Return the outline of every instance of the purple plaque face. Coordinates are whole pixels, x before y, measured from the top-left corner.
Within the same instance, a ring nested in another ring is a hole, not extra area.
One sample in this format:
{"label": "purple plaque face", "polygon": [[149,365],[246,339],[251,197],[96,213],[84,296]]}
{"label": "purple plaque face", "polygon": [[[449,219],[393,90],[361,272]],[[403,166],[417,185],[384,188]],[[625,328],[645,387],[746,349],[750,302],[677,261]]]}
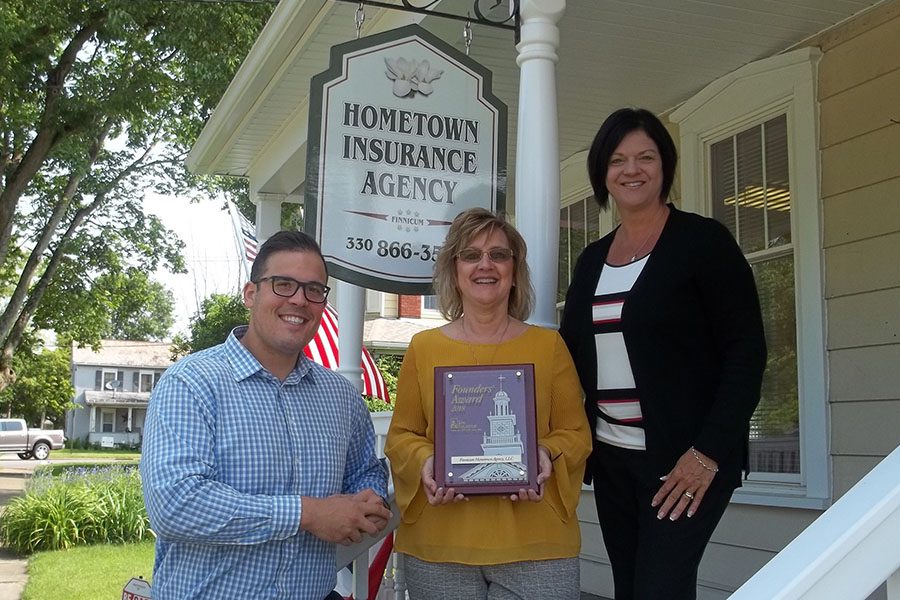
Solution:
{"label": "purple plaque face", "polygon": [[535,422],[534,367],[529,364],[453,367],[439,367],[435,369],[435,479],[440,487],[451,487],[464,494],[498,494],[515,493],[522,489],[537,489],[537,447]]}

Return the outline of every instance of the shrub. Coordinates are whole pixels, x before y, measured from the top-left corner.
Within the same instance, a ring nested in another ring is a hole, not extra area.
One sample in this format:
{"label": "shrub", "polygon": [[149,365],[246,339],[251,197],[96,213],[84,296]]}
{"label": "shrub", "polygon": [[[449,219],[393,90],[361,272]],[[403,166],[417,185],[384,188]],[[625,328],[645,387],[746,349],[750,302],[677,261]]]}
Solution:
{"label": "shrub", "polygon": [[139,471],[133,467],[109,466],[74,467],[56,475],[49,472],[37,472],[29,483],[24,495],[11,501],[0,519],[0,539],[7,546],[17,552],[26,554],[41,550],[67,549],[77,545],[104,543],[138,542],[147,539],[153,535],[149,528],[149,522],[143,502]]}
{"label": "shrub", "polygon": [[367,405],[369,412],[393,411],[393,406],[387,403],[383,400],[379,398],[372,396],[364,396],[365,401]]}
{"label": "shrub", "polygon": [[64,444],[66,449],[74,450],[87,448],[88,444],[87,441],[87,437],[81,437],[79,438],[67,439]]}

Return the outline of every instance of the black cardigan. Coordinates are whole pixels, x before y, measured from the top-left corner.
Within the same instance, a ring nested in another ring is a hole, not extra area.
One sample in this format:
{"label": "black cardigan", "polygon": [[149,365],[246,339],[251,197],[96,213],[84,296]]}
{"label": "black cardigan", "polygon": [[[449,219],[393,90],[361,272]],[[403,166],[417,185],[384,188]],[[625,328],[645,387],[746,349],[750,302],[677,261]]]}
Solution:
{"label": "black cardigan", "polygon": [[[749,421],[759,401],[762,377],[766,362],[766,346],[758,296],[750,267],[729,231],[716,220],[677,210],[670,204],[671,212],[652,253],[626,301],[622,315],[623,335],[640,400],[648,457],[661,476],[672,469],[679,458],[691,446],[719,462],[720,473],[714,481],[719,485],[739,487],[741,469],[747,469]],[[599,275],[616,231],[586,247],[575,266],[573,281],[567,293],[560,332],[574,359],[586,398],[585,404],[593,432],[596,421],[596,350],[592,320],[592,302]]]}

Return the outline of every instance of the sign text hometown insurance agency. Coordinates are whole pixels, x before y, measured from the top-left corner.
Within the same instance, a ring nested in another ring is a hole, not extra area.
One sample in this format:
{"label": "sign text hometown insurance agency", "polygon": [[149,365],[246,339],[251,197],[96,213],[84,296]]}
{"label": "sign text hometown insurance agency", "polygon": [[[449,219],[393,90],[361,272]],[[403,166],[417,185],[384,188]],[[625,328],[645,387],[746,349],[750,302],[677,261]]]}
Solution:
{"label": "sign text hometown insurance agency", "polygon": [[395,293],[430,294],[434,261],[455,215],[473,206],[502,211],[505,204],[507,107],[491,93],[491,72],[415,24],[332,47],[330,68],[312,78],[311,85],[305,204],[305,230],[318,240],[332,276],[361,286]]}

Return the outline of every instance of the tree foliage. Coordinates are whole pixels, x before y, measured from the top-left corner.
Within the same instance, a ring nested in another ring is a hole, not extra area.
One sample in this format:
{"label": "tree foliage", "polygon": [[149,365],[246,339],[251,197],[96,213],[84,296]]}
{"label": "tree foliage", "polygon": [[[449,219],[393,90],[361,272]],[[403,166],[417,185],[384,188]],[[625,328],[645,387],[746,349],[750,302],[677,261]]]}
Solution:
{"label": "tree foliage", "polygon": [[[5,0],[0,5],[0,278],[0,286],[10,289],[0,319],[0,390],[13,379],[13,354],[22,342],[46,295],[56,289],[58,308],[65,293],[102,295],[101,276],[126,274],[135,269],[148,273],[163,265],[174,271],[182,271],[181,244],[156,218],[142,213],[142,196],[146,189],[185,194],[221,189],[220,181],[191,177],[182,166],[187,152],[272,10],[274,3],[209,3],[142,0]],[[96,344],[104,328],[92,326],[103,311],[102,303],[87,303],[88,319],[78,319],[79,304],[69,303],[67,317],[56,321],[44,310],[42,321],[71,329],[62,331],[78,342]],[[242,185],[227,184],[228,191],[240,193]]]}
{"label": "tree foliage", "polygon": [[214,294],[202,302],[200,309],[190,320],[190,340],[178,335],[173,341],[172,353],[174,361],[184,355],[210,347],[224,342],[233,328],[240,325],[246,325],[249,321],[249,310],[244,306],[241,296],[236,295]]}
{"label": "tree foliage", "polygon": [[62,424],[65,411],[74,406],[72,402],[75,391],[71,382],[71,352],[69,348],[61,348],[54,350],[43,349],[40,353],[22,352],[17,353],[14,359],[14,365],[18,375],[16,381],[0,393],[0,406],[4,415],[23,418],[32,426],[40,426],[45,419],[49,419],[59,426]]}

